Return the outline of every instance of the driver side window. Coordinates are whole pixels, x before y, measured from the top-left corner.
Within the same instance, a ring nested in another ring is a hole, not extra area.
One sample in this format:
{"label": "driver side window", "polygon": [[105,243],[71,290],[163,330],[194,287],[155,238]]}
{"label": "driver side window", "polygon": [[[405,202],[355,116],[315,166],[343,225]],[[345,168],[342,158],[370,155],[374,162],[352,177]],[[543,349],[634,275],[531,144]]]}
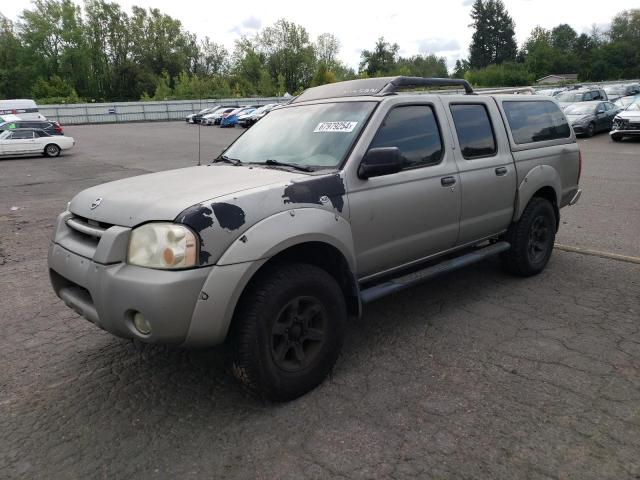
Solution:
{"label": "driver side window", "polygon": [[439,164],[443,155],[443,146],[438,126],[433,109],[427,105],[411,105],[396,107],[390,111],[375,136],[369,148],[388,147],[398,147],[406,162],[404,169],[415,168]]}

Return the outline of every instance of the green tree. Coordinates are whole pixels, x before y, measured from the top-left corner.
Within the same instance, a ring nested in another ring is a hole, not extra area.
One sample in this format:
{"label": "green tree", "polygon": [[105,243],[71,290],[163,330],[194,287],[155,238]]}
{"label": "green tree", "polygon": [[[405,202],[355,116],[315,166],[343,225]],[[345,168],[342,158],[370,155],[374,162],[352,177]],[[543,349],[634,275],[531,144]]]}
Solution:
{"label": "green tree", "polygon": [[384,37],[379,37],[373,50],[363,50],[361,53],[360,72],[366,73],[368,77],[382,76],[392,74],[395,68],[398,57],[399,45],[395,43],[391,44],[384,39]]}
{"label": "green tree", "polygon": [[256,38],[256,48],[263,56],[272,79],[276,80],[280,74],[284,77],[287,90],[292,92],[309,86],[315,70],[316,61],[314,47],[305,28],[281,18],[273,25],[264,29]]}
{"label": "green tree", "polygon": [[501,0],[475,0],[472,8],[471,17],[473,21],[470,26],[474,28],[470,50],[469,62],[471,67],[476,69],[485,67],[491,64],[498,64],[508,61],[515,61],[517,52],[517,44],[515,38],[515,24]]}
{"label": "green tree", "polygon": [[574,49],[578,36],[575,30],[568,24],[560,24],[552,29],[550,35],[551,45],[556,49],[567,52],[571,51]]}

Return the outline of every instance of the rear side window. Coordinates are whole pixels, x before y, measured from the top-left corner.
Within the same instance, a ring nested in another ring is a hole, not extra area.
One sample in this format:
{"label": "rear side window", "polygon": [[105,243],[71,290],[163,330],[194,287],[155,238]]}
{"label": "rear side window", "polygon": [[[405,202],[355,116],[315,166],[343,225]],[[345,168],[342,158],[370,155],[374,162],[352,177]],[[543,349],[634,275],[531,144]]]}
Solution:
{"label": "rear side window", "polygon": [[13,134],[12,139],[31,139],[35,136],[34,135],[32,131],[14,131]]}
{"label": "rear side window", "polygon": [[523,144],[571,137],[571,131],[565,117],[556,104],[550,101],[504,101],[503,106],[514,141],[518,144]]}
{"label": "rear side window", "polygon": [[493,129],[485,105],[481,104],[455,104],[450,107],[459,141],[462,154],[465,159],[470,159],[491,156],[496,153],[496,144]]}
{"label": "rear side window", "polygon": [[411,106],[403,106],[394,108],[387,116],[372,142],[369,148],[388,147],[397,147],[406,160],[406,168],[413,168],[438,164],[442,158],[443,148],[438,125],[432,107],[425,105],[413,105]]}

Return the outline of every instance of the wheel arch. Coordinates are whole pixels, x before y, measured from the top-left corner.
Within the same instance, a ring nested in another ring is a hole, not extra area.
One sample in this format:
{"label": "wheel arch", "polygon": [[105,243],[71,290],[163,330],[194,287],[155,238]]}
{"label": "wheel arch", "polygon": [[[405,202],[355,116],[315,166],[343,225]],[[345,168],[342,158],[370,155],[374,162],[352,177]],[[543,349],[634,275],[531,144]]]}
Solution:
{"label": "wheel arch", "polygon": [[263,220],[249,229],[232,244],[219,259],[206,280],[202,290],[207,298],[197,300],[186,344],[191,345],[210,345],[223,342],[227,335],[238,305],[250,285],[264,272],[279,262],[290,261],[306,262],[322,268],[335,278],[344,294],[349,314],[356,316],[361,315],[361,307],[350,225],[343,217],[323,209],[311,208],[302,208],[278,213]]}
{"label": "wheel arch", "polygon": [[516,205],[513,220],[515,222],[519,220],[524,210],[533,197],[538,197],[547,199],[553,206],[556,218],[556,230],[559,225],[559,207],[561,187],[561,181],[560,176],[556,169],[549,165],[539,165],[528,172],[518,187]]}

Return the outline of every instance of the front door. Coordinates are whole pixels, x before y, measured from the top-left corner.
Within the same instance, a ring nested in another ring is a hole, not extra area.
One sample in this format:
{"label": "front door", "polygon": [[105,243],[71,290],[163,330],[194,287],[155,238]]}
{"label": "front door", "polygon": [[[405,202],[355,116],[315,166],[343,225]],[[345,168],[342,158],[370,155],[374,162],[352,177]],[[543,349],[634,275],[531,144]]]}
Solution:
{"label": "front door", "polygon": [[443,97],[442,101],[449,117],[456,140],[455,158],[460,172],[461,188],[461,212],[458,245],[463,245],[499,233],[507,228],[513,216],[517,181],[517,176],[514,161],[505,135],[496,135],[496,132],[505,132],[497,106],[492,99],[471,99],[467,96],[463,97]]}
{"label": "front door", "polygon": [[458,186],[459,179],[449,142],[443,139],[439,126],[445,119],[441,117],[441,106],[417,102],[418,104],[397,104],[386,113],[383,121],[368,147],[398,147],[405,160],[405,168],[397,173],[365,179],[353,178],[349,186],[350,217],[358,266],[358,277],[363,278],[418,260],[453,247],[457,239],[460,194]]}
{"label": "front door", "polygon": [[35,150],[35,142],[32,131],[28,130],[24,131],[18,130],[13,130],[9,136],[4,139],[2,143],[3,152],[5,155],[29,153]]}

